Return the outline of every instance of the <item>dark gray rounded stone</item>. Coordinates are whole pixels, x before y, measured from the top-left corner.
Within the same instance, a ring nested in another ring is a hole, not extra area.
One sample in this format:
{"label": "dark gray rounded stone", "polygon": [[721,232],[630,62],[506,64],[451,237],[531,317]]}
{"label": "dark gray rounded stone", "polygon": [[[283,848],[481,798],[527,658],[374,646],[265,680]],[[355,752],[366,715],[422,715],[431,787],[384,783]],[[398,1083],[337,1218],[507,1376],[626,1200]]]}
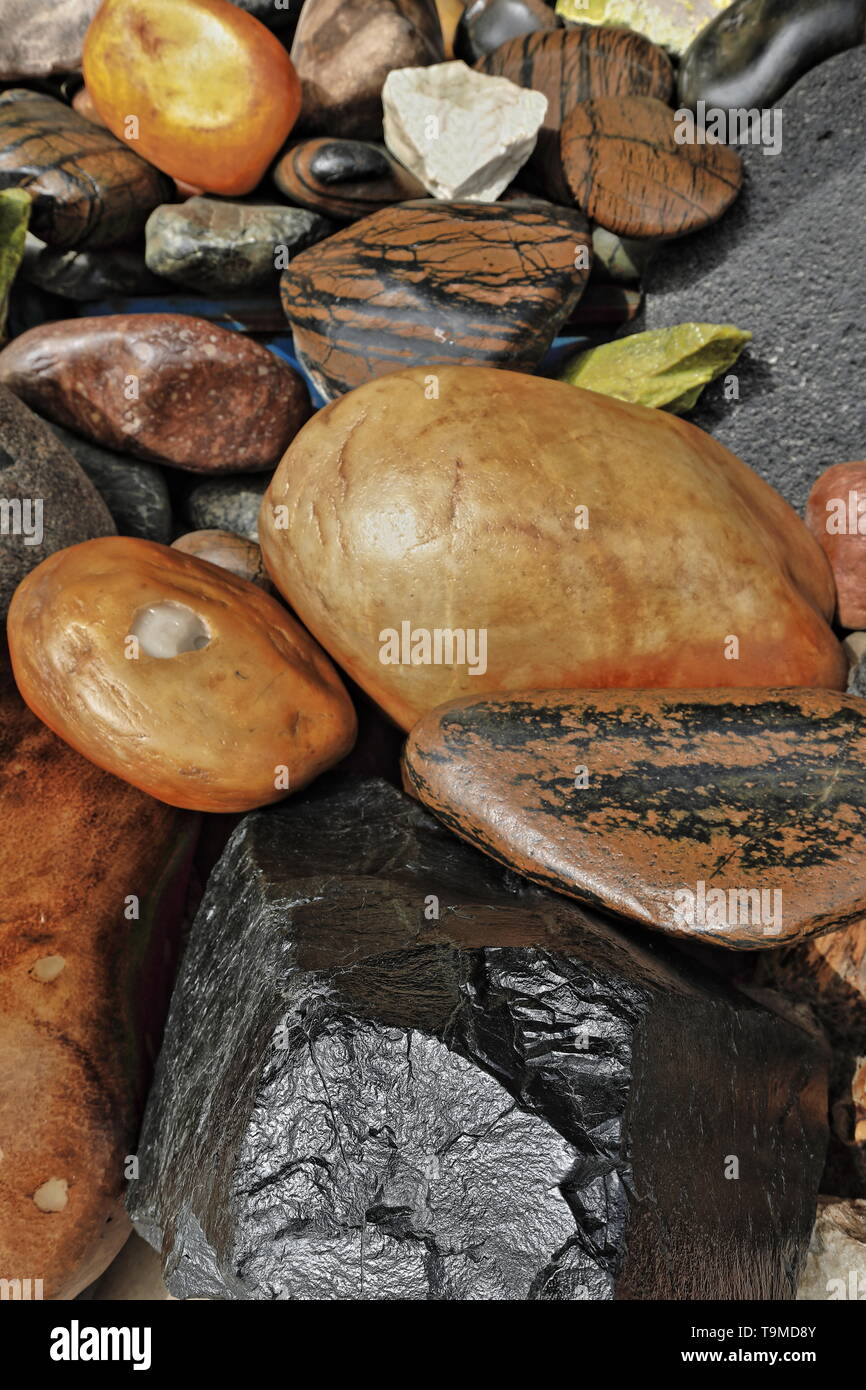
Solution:
{"label": "dark gray rounded stone", "polygon": [[862,389],[862,366],[866,352],[866,279],[863,274],[863,229],[866,224],[866,47],[842,53],[803,77],[782,102],[782,151],[768,156],[757,146],[741,146],[747,172],[743,194],[719,223],[703,232],[662,246],[646,270],[644,314],[630,326],[634,332],[692,321],[733,323],[755,335],[733,372],[739,384],[739,399],[725,399],[728,374],[709,387],[691,417],[764,477],[797,508],[802,508],[817,477],[833,463],[862,458],[866,441],[866,394]]}
{"label": "dark gray rounded stone", "polygon": [[101,448],[50,422],[49,428],[74,457],[102,496],[116,523],[118,534],[151,540],[161,544],[169,544],[172,532],[172,516],[168,486],[161,470],[155,465]]}
{"label": "dark gray rounded stone", "polygon": [[349,140],[335,140],[322,145],[310,162],[310,173],[322,183],[333,184],[370,179],[388,179],[392,170],[391,162],[385,151],[369,142]]}
{"label": "dark gray rounded stone", "polygon": [[150,272],[191,288],[213,294],[271,288],[276,292],[281,271],[287,263],[277,264],[277,248],[285,248],[289,258],[334,231],[334,225],[320,214],[300,208],[274,205],[268,206],[195,196],[180,204],[167,204],[157,208],[146,223],[146,262]]}
{"label": "dark gray rounded stone", "polygon": [[145,263],[143,252],[129,249],[109,250],[63,250],[47,246],[39,239],[28,233],[20,274],[27,282],[43,290],[67,299],[84,302],[117,296],[124,297],[163,293],[171,288],[165,280],[149,271]]}
{"label": "dark gray rounded stone", "polygon": [[107,506],[76,461],[51,432],[47,425],[5,387],[0,386],[0,616],[5,617],[14,591],[23,578],[52,553],[87,540],[116,534],[116,527]]}
{"label": "dark gray rounded stone", "polygon": [[225,530],[258,542],[258,516],[263,496],[272,476],[268,474],[246,475],[208,480],[193,488],[187,497],[186,510],[192,529],[214,529]]}

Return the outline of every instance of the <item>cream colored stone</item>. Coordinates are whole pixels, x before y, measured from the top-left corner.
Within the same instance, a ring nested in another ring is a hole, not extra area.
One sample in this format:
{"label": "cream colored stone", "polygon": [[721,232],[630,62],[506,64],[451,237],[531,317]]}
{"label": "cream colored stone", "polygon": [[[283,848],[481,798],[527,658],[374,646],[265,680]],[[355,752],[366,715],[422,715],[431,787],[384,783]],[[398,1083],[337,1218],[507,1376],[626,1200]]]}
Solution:
{"label": "cream colored stone", "polygon": [[857,666],[866,654],[866,632],[852,632],[844,639],[843,646],[851,666]]}
{"label": "cream colored stone", "polygon": [[866,1200],[841,1200],[833,1198],[821,1198],[819,1203],[816,1221],[804,1270],[799,1283],[797,1299],[801,1301],[823,1301],[866,1300]]}
{"label": "cream colored stone", "polygon": [[49,955],[36,960],[31,972],[34,978],[41,983],[50,983],[57,979],[65,967],[66,963],[65,958],[59,955]]}
{"label": "cream colored stone", "polygon": [[80,1296],[85,1299],[99,1301],[176,1301],[168,1291],[162,1277],[162,1263],[159,1255],[146,1241],[134,1232],[104,1274]]}
{"label": "cream colored stone", "polygon": [[33,1194],[33,1200],[39,1210],[48,1213],[55,1213],[64,1210],[68,1201],[68,1180],[61,1178],[53,1177],[40,1185]]}
{"label": "cream colored stone", "polygon": [[519,87],[505,78],[478,73],[459,60],[426,67],[397,69],[389,74],[383,89],[385,143],[393,155],[422,182],[433,196],[442,199],[472,199],[488,203],[497,199],[532,153],[547,110],[547,98],[539,92]]}

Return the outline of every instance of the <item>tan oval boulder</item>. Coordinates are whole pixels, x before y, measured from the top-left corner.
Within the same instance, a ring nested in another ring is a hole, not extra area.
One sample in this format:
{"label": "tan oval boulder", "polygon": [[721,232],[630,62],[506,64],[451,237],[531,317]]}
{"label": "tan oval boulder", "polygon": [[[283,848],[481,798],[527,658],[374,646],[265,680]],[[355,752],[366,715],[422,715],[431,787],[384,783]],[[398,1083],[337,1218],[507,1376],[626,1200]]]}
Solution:
{"label": "tan oval boulder", "polygon": [[0,946],[0,1278],[21,1281],[21,1297],[40,1298],[72,1299],[107,1267],[130,1231],[122,1203],[127,1180],[135,1176],[136,1142],[152,1063],[158,1049],[184,908],[185,888],[199,818],[171,809],[89,763],[50,732],[25,706],[6,675],[0,678],[0,875],[3,885]]}
{"label": "tan oval boulder", "polygon": [[485,368],[440,366],[405,370],[367,383],[319,412],[292,442],[263,499],[258,534],[271,578],[309,629],[348,673],[406,729],[426,711],[456,697],[508,689],[770,686],[844,687],[848,662],[829,626],[835,604],[832,577],[822,550],[790,507],[748,467],[705,433],[676,417],[540,378]]}
{"label": "tan oval boulder", "polygon": [[9,613],[8,634],[15,680],[30,708],[63,739],[97,765],[171,805],[194,810],[235,813],[278,800],[306,785],[351,750],[357,729],[353,706],[330,661],[280,603],[256,586],[211,563],[149,541],[123,537],[69,547],[33,570],[15,592]]}

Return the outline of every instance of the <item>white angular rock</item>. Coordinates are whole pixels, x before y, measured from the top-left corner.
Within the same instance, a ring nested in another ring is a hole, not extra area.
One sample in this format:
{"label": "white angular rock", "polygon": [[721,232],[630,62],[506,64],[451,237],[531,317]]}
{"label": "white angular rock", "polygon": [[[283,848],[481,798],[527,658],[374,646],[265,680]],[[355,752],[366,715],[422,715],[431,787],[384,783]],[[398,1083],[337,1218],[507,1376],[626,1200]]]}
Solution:
{"label": "white angular rock", "polygon": [[797,1299],[807,1301],[866,1300],[866,1200],[841,1200],[833,1198],[820,1198],[816,1221],[805,1266],[798,1285]]}
{"label": "white angular rock", "polygon": [[385,143],[392,154],[419,179],[434,197],[447,200],[470,199],[486,202],[495,201],[532,153],[547,110],[547,98],[541,93],[520,87],[505,78],[478,73],[459,60],[425,67],[395,69],[388,74],[383,91]]}

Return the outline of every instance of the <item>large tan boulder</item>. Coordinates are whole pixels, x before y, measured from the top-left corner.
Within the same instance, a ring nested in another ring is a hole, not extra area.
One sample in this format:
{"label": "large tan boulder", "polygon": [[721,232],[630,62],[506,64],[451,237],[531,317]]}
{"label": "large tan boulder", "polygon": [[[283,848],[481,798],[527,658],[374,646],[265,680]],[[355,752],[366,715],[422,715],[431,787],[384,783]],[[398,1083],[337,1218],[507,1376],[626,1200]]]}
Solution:
{"label": "large tan boulder", "polygon": [[484,368],[442,365],[404,370],[367,383],[322,410],[301,430],[278,467],[262,505],[258,534],[270,576],[305,624],[347,672],[405,729],[441,702],[486,691],[616,687],[844,687],[848,664],[829,626],[834,606],[833,578],[821,549],[791,508],[749,468],[705,433],[676,417],[540,378]]}

